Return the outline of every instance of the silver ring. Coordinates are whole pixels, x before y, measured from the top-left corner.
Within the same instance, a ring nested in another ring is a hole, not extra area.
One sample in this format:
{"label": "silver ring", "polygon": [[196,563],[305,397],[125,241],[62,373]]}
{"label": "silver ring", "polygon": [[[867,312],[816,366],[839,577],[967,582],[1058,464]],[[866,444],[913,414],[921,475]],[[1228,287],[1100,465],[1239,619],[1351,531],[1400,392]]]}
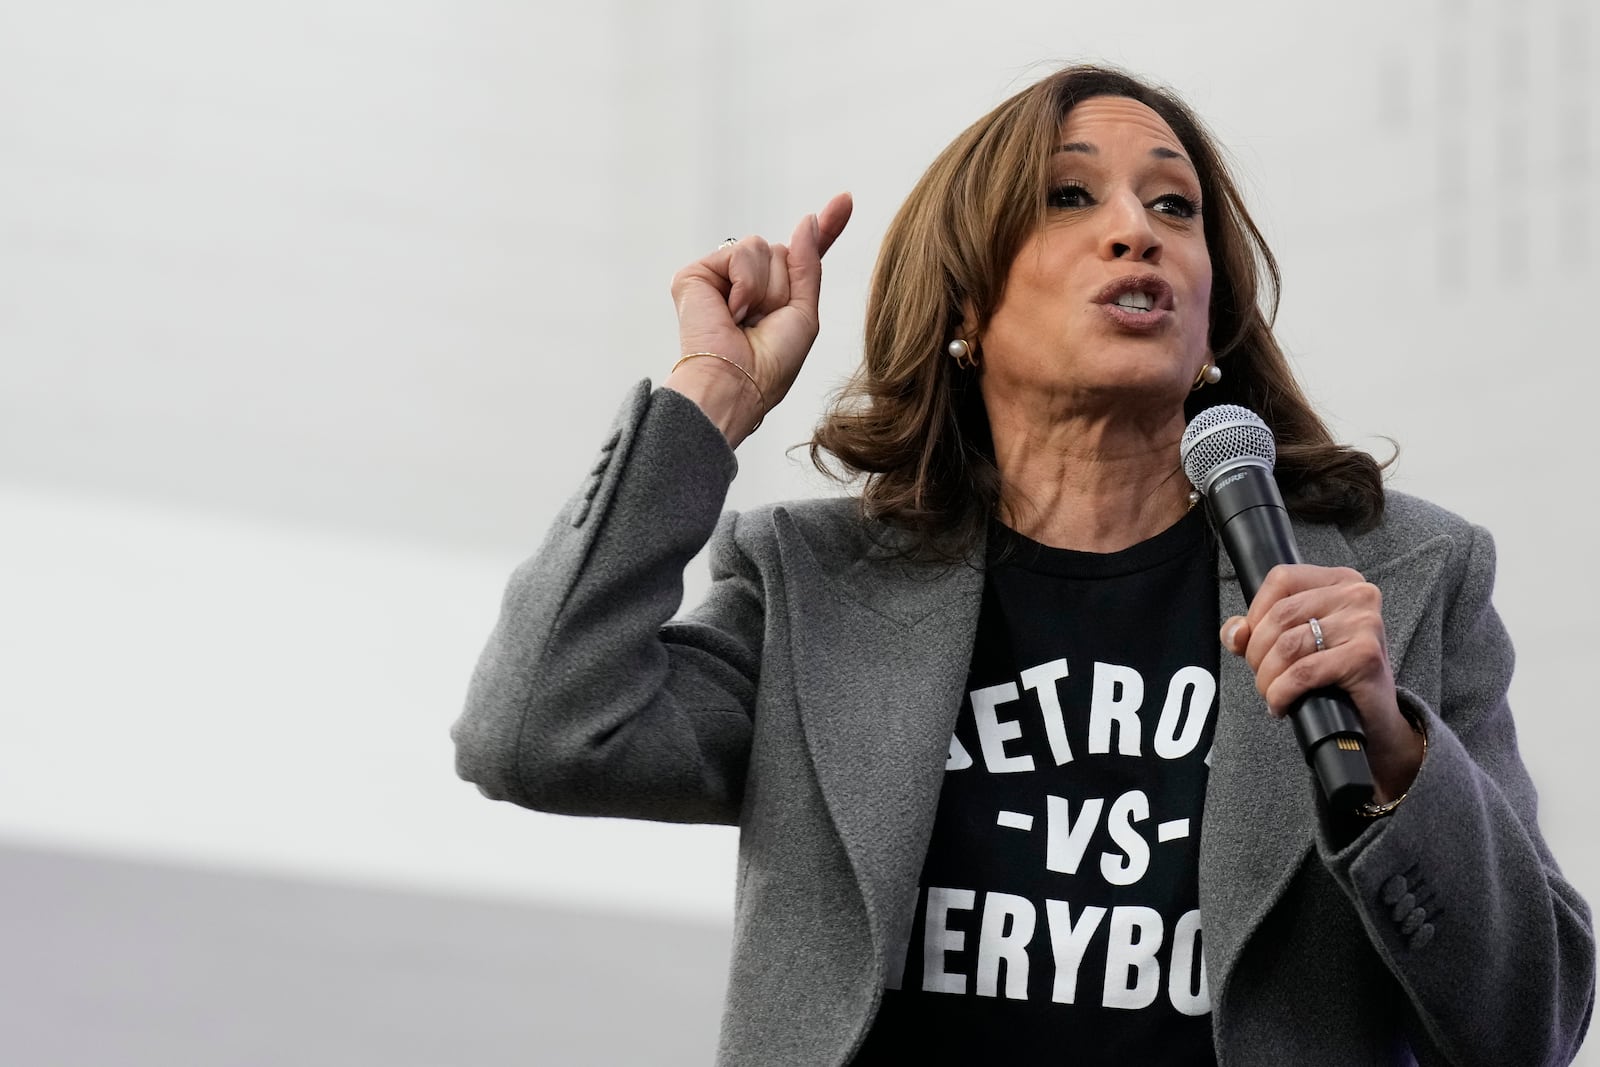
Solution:
{"label": "silver ring", "polygon": [[718,249],[725,248],[738,243],[738,238],[734,237],[727,237],[718,245]]}
{"label": "silver ring", "polygon": [[1320,652],[1325,650],[1325,644],[1323,631],[1318,619],[1314,617],[1308,618],[1308,624],[1311,630],[1315,646],[1315,651]]}

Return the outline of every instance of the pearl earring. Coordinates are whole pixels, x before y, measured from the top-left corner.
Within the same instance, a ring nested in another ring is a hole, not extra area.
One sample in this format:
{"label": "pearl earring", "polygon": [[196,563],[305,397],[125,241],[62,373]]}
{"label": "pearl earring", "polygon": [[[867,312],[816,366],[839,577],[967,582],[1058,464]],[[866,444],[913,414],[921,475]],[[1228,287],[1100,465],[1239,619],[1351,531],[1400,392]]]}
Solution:
{"label": "pearl earring", "polygon": [[955,361],[957,365],[965,369],[971,369],[977,367],[977,361],[973,353],[971,345],[963,338],[955,338],[947,346],[947,352]]}
{"label": "pearl earring", "polygon": [[1208,360],[1197,375],[1193,385],[1191,391],[1197,391],[1204,385],[1214,385],[1221,381],[1222,375],[1220,366]]}

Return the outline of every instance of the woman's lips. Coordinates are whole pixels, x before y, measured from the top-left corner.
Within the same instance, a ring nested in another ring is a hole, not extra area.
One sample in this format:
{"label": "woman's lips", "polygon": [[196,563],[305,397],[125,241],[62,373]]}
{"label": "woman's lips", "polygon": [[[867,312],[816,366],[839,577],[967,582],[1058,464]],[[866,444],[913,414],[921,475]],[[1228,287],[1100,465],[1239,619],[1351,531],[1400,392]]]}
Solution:
{"label": "woman's lips", "polygon": [[[1173,292],[1170,284],[1157,273],[1147,273],[1126,275],[1106,284],[1092,300],[1118,328],[1131,332],[1146,333],[1162,329],[1171,319],[1174,306]],[[1132,293],[1141,294],[1152,306],[1146,310],[1119,305],[1116,301]]]}

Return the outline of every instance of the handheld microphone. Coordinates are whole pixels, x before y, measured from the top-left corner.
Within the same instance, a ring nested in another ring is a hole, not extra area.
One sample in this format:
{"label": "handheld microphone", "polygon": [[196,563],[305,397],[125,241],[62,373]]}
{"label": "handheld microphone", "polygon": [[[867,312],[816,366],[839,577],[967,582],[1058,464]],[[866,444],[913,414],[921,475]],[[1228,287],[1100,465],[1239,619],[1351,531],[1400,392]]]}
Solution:
{"label": "handheld microphone", "polygon": [[[1187,426],[1179,448],[1186,475],[1205,499],[1208,516],[1233,563],[1247,604],[1253,600],[1268,572],[1276,564],[1301,562],[1285,506],[1272,473],[1277,451],[1271,431],[1255,413],[1238,405],[1218,405],[1202,411]],[[1331,808],[1348,811],[1372,799],[1373,787],[1359,716],[1347,693],[1328,686],[1306,694],[1287,710],[1298,742]]]}

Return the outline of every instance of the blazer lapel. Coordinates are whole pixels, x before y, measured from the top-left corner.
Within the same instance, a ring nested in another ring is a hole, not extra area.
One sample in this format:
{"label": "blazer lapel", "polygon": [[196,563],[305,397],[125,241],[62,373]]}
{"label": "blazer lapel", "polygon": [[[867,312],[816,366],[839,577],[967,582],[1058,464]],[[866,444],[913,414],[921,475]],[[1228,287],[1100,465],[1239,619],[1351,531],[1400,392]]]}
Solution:
{"label": "blazer lapel", "polygon": [[[1204,950],[1213,1006],[1219,1003],[1230,973],[1247,939],[1276,902],[1312,846],[1315,815],[1312,797],[1305,784],[1309,771],[1288,724],[1270,719],[1247,662],[1225,650],[1220,653],[1219,700],[1203,819],[1199,862],[1200,902],[1204,925]],[[1332,528],[1317,527],[1333,537],[1304,539],[1305,530],[1294,531],[1304,558],[1328,565],[1350,565],[1350,549]],[[1218,551],[1218,621],[1245,613],[1247,608],[1230,559]]]}
{"label": "blazer lapel", "polygon": [[[1275,905],[1312,848],[1318,815],[1315,785],[1288,723],[1270,719],[1246,661],[1225,651],[1221,655],[1218,718],[1211,757],[1199,863],[1207,968],[1214,1004],[1219,1003],[1228,978],[1249,937]],[[1448,537],[1424,542],[1398,558],[1370,563],[1362,574],[1383,590],[1383,617],[1392,666],[1397,678],[1432,595],[1432,587],[1449,552]],[[1294,522],[1294,534],[1303,559],[1320,565],[1362,568],[1362,562],[1335,526]],[[1231,561],[1219,552],[1219,621],[1247,610]]]}
{"label": "blazer lapel", "polygon": [[1427,702],[1436,705],[1440,695],[1432,677],[1412,678],[1408,667],[1414,658],[1419,658],[1425,646],[1438,652],[1433,635],[1423,639],[1418,627],[1429,605],[1436,602],[1434,588],[1453,548],[1452,538],[1442,534],[1418,544],[1401,555],[1374,565],[1365,572],[1365,577],[1383,591],[1383,615],[1392,668],[1399,684],[1413,688]]}
{"label": "blazer lapel", "polygon": [[984,577],[978,566],[916,564],[889,558],[859,559],[829,568],[820,563],[786,511],[774,513],[788,604],[800,720],[822,794],[860,884],[877,950],[886,967],[897,961],[913,917],[914,895],[937,805],[949,745],[969,665]]}

